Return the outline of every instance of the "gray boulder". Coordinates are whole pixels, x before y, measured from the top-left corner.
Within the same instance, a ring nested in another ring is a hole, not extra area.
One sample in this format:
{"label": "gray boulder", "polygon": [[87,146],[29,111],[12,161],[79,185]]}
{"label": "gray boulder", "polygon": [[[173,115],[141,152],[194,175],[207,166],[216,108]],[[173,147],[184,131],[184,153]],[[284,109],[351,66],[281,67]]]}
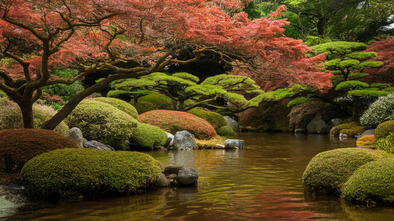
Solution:
{"label": "gray boulder", "polygon": [[316,134],[320,134],[327,133],[329,132],[330,128],[327,123],[323,120],[322,121],[322,116],[319,114],[317,114],[313,119],[307,126],[307,129],[308,133]]}
{"label": "gray boulder", "polygon": [[196,186],[198,181],[198,173],[196,169],[192,168],[184,168],[180,170],[176,179],[177,179],[177,181],[178,185],[183,186]]}
{"label": "gray boulder", "polygon": [[195,141],[194,135],[189,132],[185,130],[176,132],[174,138],[174,147],[175,149],[188,150],[196,149],[197,145]]}
{"label": "gray boulder", "polygon": [[337,126],[343,123],[343,120],[339,118],[332,118],[334,119],[330,119],[332,120],[330,121],[333,127]]}
{"label": "gray boulder", "polygon": [[87,148],[96,149],[107,151],[114,151],[116,150],[112,147],[108,145],[100,143],[100,142],[93,140],[91,141],[83,141],[83,147]]}
{"label": "gray boulder", "polygon": [[226,141],[225,139],[224,146],[225,144],[225,149],[244,149],[244,145],[245,146],[244,140],[236,139],[227,139]]}
{"label": "gray boulder", "polygon": [[156,183],[157,187],[165,188],[166,187],[170,187],[171,185],[171,183],[169,179],[162,173],[161,173],[160,177],[157,181]]}
{"label": "gray boulder", "polygon": [[180,170],[184,169],[184,166],[180,165],[171,165],[167,166],[164,170],[164,174],[166,175],[175,174],[177,175],[178,174]]}
{"label": "gray boulder", "polygon": [[230,117],[228,116],[224,116],[224,118],[227,124],[227,126],[231,127],[234,131],[235,132],[239,132],[239,126],[237,122],[238,121],[236,121]]}
{"label": "gray boulder", "polygon": [[356,136],[356,138],[359,138],[363,136],[370,135],[374,135],[374,133],[375,129],[370,129],[365,131],[360,135]]}
{"label": "gray boulder", "polygon": [[80,147],[83,147],[83,136],[82,132],[79,128],[75,127],[74,127],[70,129],[65,133],[65,136],[74,142]]}

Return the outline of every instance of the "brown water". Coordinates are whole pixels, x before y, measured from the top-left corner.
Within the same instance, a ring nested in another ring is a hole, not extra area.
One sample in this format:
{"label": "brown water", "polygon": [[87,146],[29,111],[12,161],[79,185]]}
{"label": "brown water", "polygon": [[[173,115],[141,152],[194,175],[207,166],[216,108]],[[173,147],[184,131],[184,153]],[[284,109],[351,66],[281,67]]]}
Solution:
{"label": "brown water", "polygon": [[308,220],[312,219],[323,220],[368,220],[375,221],[394,220],[394,208],[371,208],[347,205],[337,198],[318,197],[305,194],[301,180],[302,174],[307,164],[312,157],[320,152],[340,147],[351,147],[355,145],[354,140],[344,141],[338,141],[327,136],[319,135],[272,134],[264,133],[243,133],[237,137],[245,140],[246,146],[244,150],[235,151],[215,150],[204,150],[169,152],[155,152],[149,153],[165,165],[173,164],[196,168],[199,172],[199,183],[198,188],[180,188],[164,189],[148,193],[122,197],[103,199],[91,201],[60,203],[53,205],[42,204],[30,209],[22,208],[12,216],[8,217],[9,220]]}

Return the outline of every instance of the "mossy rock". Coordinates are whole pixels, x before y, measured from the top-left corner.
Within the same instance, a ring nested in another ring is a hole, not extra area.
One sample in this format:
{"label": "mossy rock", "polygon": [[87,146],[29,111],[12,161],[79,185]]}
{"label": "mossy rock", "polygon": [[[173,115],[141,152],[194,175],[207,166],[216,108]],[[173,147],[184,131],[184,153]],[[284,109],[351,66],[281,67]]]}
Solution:
{"label": "mossy rock", "polygon": [[135,107],[127,102],[120,99],[107,97],[98,97],[92,99],[94,100],[106,103],[111,105],[122,111],[123,111],[131,116],[135,119],[138,120],[138,113]]}
{"label": "mossy rock", "polygon": [[130,145],[131,149],[147,150],[160,149],[160,147],[163,147],[166,143],[168,138],[166,134],[163,130],[156,126],[143,123],[139,123],[135,129],[134,128],[133,134],[130,140]]}
{"label": "mossy rock", "polygon": [[317,154],[309,163],[302,177],[303,182],[306,186],[310,187],[312,191],[334,193],[338,193],[341,187],[356,170],[362,165],[368,162],[373,161],[376,157],[372,154],[372,150],[356,148],[342,148],[328,151]]}
{"label": "mossy rock", "polygon": [[38,129],[5,129],[0,131],[0,164],[5,164],[5,169],[7,173],[14,173],[19,172],[23,165],[28,161],[34,157],[42,153],[57,149],[68,148],[78,148],[77,144],[57,132],[48,130]]}
{"label": "mossy rock", "polygon": [[363,136],[357,139],[356,143],[357,147],[370,148],[375,148],[376,146],[376,139],[374,135],[367,135]]}
{"label": "mossy rock", "polygon": [[86,99],[81,102],[72,112],[67,118],[67,122],[70,127],[77,127],[81,129],[85,138],[89,140],[95,140],[109,145],[117,149],[129,149],[129,139],[131,138],[133,129],[136,127],[138,122],[131,116],[109,104],[92,99]]}
{"label": "mossy rock", "polygon": [[231,127],[227,126],[224,126],[222,127],[217,130],[217,134],[221,136],[228,137],[234,137],[235,133],[233,129]]}
{"label": "mossy rock", "polygon": [[66,198],[70,195],[78,194],[90,198],[96,197],[106,193],[122,193],[126,194],[139,191],[147,188],[157,181],[161,173],[161,169],[153,158],[147,154],[135,152],[123,151],[105,151],[83,148],[70,150],[68,149],[56,150],[42,154],[32,159],[26,163],[21,172],[21,175],[31,196],[47,199],[53,199]]}
{"label": "mossy rock", "polygon": [[339,136],[339,135],[341,131],[341,130],[346,129],[352,129],[350,128],[358,126],[357,122],[350,122],[342,124],[341,124],[334,127],[330,130],[330,135],[333,136]]}
{"label": "mossy rock", "polygon": [[227,124],[223,116],[218,113],[210,111],[206,111],[201,109],[193,109],[187,112],[190,113],[207,121],[214,126],[215,130],[217,130]]}
{"label": "mossy rock", "polygon": [[376,146],[377,148],[385,151],[389,153],[394,153],[394,133],[390,133],[389,135],[384,138],[378,140],[376,144]]}
{"label": "mossy rock", "polygon": [[358,168],[355,172],[342,187],[342,197],[350,201],[371,204],[379,203],[383,203],[387,204],[394,205],[394,158],[384,158],[379,160],[367,163]]}
{"label": "mossy rock", "polygon": [[354,126],[348,129],[343,129],[339,132],[342,134],[345,134],[349,136],[350,137],[356,137],[354,136],[362,134],[366,129],[367,131],[367,128],[363,126]]}
{"label": "mossy rock", "polygon": [[186,130],[194,135],[198,139],[210,139],[216,136],[216,132],[214,128],[210,123],[205,120],[194,115],[186,112],[177,111],[161,110],[154,110],[142,114],[139,116],[140,122],[146,123],[148,124],[157,126],[164,130],[173,134],[179,131]]}
{"label": "mossy rock", "polygon": [[378,139],[385,138],[387,136],[391,133],[394,133],[394,120],[388,120],[390,121],[386,121],[378,125],[374,132],[374,134],[377,140]]}

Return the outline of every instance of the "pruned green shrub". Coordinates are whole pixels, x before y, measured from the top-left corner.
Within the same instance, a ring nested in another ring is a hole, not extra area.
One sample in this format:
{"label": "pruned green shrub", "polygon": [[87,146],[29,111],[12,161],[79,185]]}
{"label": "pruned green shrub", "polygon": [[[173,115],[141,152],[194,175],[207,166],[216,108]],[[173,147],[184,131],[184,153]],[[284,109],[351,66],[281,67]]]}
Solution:
{"label": "pruned green shrub", "polygon": [[228,137],[234,137],[235,133],[233,129],[231,127],[227,126],[224,126],[222,127],[217,130],[217,134],[221,136]]}
{"label": "pruned green shrub", "polygon": [[338,193],[343,184],[347,181],[352,174],[362,165],[366,163],[374,160],[371,150],[355,148],[340,148],[342,149],[337,149],[323,152],[318,154],[312,158],[303,174],[302,179],[304,184],[312,189],[312,191],[320,191],[333,192]]}
{"label": "pruned green shrub", "polygon": [[133,134],[131,138],[130,139],[130,147],[133,149],[151,150],[155,149],[159,149],[159,148],[164,146],[167,140],[168,139],[166,134],[163,130],[156,126],[143,123],[138,123],[136,128],[133,130]]}
{"label": "pruned green shrub", "polygon": [[47,199],[52,199],[65,198],[72,194],[79,194],[86,197],[93,198],[106,193],[121,193],[126,194],[148,188],[159,178],[161,170],[153,158],[147,154],[135,152],[115,151],[105,151],[81,148],[79,149],[65,149],[52,151],[38,156],[26,163],[21,172],[22,177],[27,187],[29,192],[32,196]]}
{"label": "pruned green shrub", "polygon": [[112,146],[116,149],[127,149],[129,145],[129,139],[131,138],[133,129],[137,126],[137,121],[131,116],[109,104],[92,99],[86,99],[77,106],[67,118],[67,122],[70,127],[79,127],[83,133],[85,138],[89,140],[96,140]]}
{"label": "pruned green shrub", "polygon": [[338,136],[343,129],[350,129],[350,128],[358,126],[357,123],[358,122],[349,122],[347,123],[341,124],[334,127],[330,130],[330,135],[333,136]]}
{"label": "pruned green shrub", "polygon": [[150,94],[139,98],[138,103],[141,106],[149,108],[158,109],[172,109],[172,101],[170,97],[157,93],[153,93],[155,94]]}
{"label": "pruned green shrub", "polygon": [[384,96],[379,97],[375,102],[371,104],[369,108],[364,112],[360,119],[360,123],[365,126],[376,126],[381,123],[388,120],[393,120],[394,118],[394,93],[391,93],[391,94]]}
{"label": "pruned green shrub", "polygon": [[341,196],[347,200],[352,201],[370,204],[381,203],[394,204],[394,158],[384,158],[379,160],[367,163],[358,168],[355,172],[343,186]]}
{"label": "pruned green shrub", "polygon": [[394,153],[394,131],[384,138],[378,140],[376,144],[376,146],[377,148],[385,151],[389,153]]}
{"label": "pruned green shrub", "polygon": [[216,133],[214,128],[210,123],[205,120],[194,115],[186,112],[177,111],[161,110],[154,110],[142,114],[139,116],[140,122],[141,122],[157,126],[164,130],[173,134],[174,134],[178,131],[185,130],[195,135],[194,136],[199,139],[209,139],[216,136]]}
{"label": "pruned green shrub", "polygon": [[68,148],[78,148],[77,144],[72,141],[64,136],[56,132],[48,130],[38,129],[5,129],[0,131],[0,163],[5,164],[5,168],[7,173],[14,173],[19,171],[25,163],[34,157],[42,153],[57,149]]}
{"label": "pruned green shrub", "polygon": [[134,118],[134,119],[138,120],[138,113],[135,107],[127,102],[120,99],[107,97],[98,97],[92,99],[94,100],[102,102],[109,104],[122,111],[128,114]]}
{"label": "pruned green shrub", "polygon": [[206,111],[201,109],[193,109],[187,112],[190,113],[207,121],[213,126],[214,126],[215,130],[217,130],[227,124],[223,116],[218,113],[210,111]]}
{"label": "pruned green shrub", "polygon": [[394,133],[394,120],[390,120],[379,124],[376,129],[375,128],[374,134],[377,140],[378,139],[385,138],[387,136],[391,133]]}
{"label": "pruned green shrub", "polygon": [[350,81],[345,81],[340,83],[336,86],[335,90],[350,90],[361,89],[369,87],[370,86],[366,83],[360,81],[352,80]]}
{"label": "pruned green shrub", "polygon": [[297,105],[305,103],[311,100],[311,98],[303,97],[298,97],[288,102],[286,106],[291,108],[292,107],[297,106]]}

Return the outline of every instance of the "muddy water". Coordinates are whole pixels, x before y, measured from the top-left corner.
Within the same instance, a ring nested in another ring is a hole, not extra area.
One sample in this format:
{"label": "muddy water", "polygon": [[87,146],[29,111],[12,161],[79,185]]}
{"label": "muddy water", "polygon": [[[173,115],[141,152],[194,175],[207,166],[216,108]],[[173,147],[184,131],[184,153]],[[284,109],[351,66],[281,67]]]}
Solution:
{"label": "muddy water", "polygon": [[348,141],[340,141],[321,135],[304,135],[257,133],[243,133],[237,137],[245,140],[246,149],[238,151],[212,150],[204,150],[169,152],[155,152],[149,153],[165,165],[173,164],[196,168],[199,172],[199,183],[198,188],[179,188],[165,189],[143,194],[90,201],[61,203],[55,205],[41,204],[32,208],[22,208],[7,219],[11,220],[308,220],[312,219],[323,220],[394,220],[394,208],[371,208],[347,205],[337,198],[317,197],[304,193],[304,188],[301,182],[302,174],[307,164],[312,157],[320,152],[341,147],[352,147],[356,143],[352,140]]}

